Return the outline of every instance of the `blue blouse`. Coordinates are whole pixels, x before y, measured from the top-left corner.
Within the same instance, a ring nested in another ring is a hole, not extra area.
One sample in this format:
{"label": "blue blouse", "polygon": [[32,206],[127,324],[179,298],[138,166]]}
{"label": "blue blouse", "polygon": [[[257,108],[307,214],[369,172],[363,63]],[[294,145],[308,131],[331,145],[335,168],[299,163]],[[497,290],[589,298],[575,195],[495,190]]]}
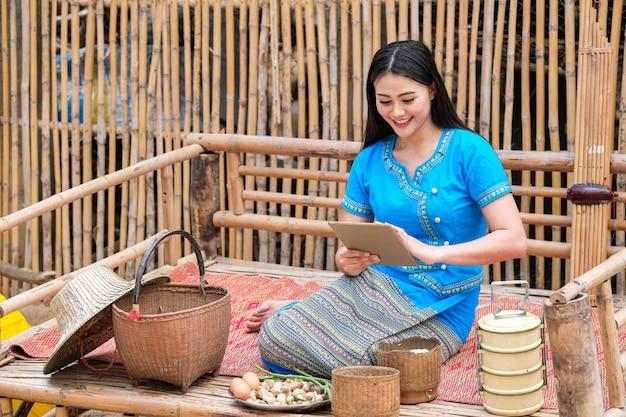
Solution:
{"label": "blue blouse", "polygon": [[[430,158],[418,167],[412,176],[391,154],[397,137],[393,135],[362,150],[354,160],[342,205],[347,212],[381,222],[387,222],[404,228],[406,232],[423,242],[435,246],[467,242],[486,235],[487,224],[480,210],[487,204],[512,191],[506,174],[498,157],[488,141],[472,131],[460,129],[445,129],[436,150]],[[463,266],[451,264],[424,264],[418,260],[418,266],[371,266],[391,276],[408,298],[419,308],[434,308],[441,320],[445,322],[464,340],[472,327],[480,286],[483,280],[483,265]]]}

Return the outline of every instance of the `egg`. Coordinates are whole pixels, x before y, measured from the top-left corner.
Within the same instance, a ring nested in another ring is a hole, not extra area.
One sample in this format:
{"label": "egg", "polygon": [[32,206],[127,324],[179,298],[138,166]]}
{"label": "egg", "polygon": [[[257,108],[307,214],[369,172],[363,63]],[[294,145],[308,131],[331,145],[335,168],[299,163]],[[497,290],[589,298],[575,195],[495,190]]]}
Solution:
{"label": "egg", "polygon": [[251,390],[256,390],[258,389],[260,385],[260,381],[258,376],[253,372],[247,372],[243,374],[241,378],[245,381]]}
{"label": "egg", "polygon": [[249,398],[251,390],[249,385],[240,377],[236,377],[231,380],[230,385],[230,390],[233,395],[237,398],[242,400],[246,400]]}

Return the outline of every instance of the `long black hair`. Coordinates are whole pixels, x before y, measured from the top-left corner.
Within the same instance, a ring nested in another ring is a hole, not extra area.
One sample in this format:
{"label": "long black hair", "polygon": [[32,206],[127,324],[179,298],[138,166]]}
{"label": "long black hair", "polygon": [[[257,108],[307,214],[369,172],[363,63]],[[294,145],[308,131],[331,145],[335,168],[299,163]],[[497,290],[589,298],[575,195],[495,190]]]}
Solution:
{"label": "long black hair", "polygon": [[371,63],[366,84],[366,94],[368,110],[363,148],[367,147],[394,133],[392,128],[377,111],[374,83],[383,76],[390,73],[406,77],[429,87],[434,84],[436,93],[431,102],[431,117],[436,126],[443,128],[468,128],[458,116],[446,89],[431,52],[424,42],[410,40],[394,42],[386,45],[376,52]]}

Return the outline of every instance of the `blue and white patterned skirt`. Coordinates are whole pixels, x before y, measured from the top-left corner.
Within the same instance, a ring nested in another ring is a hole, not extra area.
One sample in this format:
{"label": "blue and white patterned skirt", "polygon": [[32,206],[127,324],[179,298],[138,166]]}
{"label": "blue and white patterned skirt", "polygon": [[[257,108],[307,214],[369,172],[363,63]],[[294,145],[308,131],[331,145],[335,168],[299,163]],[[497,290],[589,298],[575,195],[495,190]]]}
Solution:
{"label": "blue and white patterned skirt", "polygon": [[412,336],[440,339],[443,362],[462,347],[463,341],[447,326],[437,319],[437,312],[431,308],[419,309],[402,293],[391,277],[371,269],[367,269],[356,277],[344,276],[317,292],[293,305],[278,311],[264,323],[260,331],[258,341],[262,358],[267,364],[290,370],[298,369],[320,377],[330,378],[333,368],[347,366],[376,365],[376,353],[373,348],[376,343],[382,341],[396,341]]}

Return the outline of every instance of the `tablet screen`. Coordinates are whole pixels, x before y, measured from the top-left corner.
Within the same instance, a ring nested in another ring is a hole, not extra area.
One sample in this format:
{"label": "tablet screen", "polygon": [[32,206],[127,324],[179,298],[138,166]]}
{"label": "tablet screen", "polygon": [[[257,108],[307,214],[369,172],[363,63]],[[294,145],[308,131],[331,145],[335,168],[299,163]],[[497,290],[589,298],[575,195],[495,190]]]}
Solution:
{"label": "tablet screen", "polygon": [[418,265],[417,261],[403,244],[391,226],[383,223],[328,221],[329,225],[333,230],[337,236],[348,248],[362,250],[379,256],[380,260],[379,265],[414,266]]}

